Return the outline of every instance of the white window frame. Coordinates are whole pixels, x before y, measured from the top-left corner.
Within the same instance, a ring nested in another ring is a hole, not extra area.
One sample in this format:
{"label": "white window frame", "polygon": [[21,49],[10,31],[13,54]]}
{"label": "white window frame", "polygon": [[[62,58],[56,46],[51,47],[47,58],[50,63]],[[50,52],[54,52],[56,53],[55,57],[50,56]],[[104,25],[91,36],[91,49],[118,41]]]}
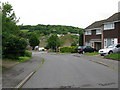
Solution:
{"label": "white window frame", "polygon": [[85,31],[85,35],[91,35],[92,33],[90,29],[89,31]]}
{"label": "white window frame", "polygon": [[88,40],[86,43],[86,46],[92,46],[89,44],[91,44]]}
{"label": "white window frame", "polygon": [[108,47],[107,46],[107,39],[104,39],[104,48]]}
{"label": "white window frame", "polygon": [[114,44],[117,44],[118,42],[118,38],[114,38]]}
{"label": "white window frame", "polygon": [[112,44],[116,43],[114,42],[114,38],[111,39],[111,44]]}
{"label": "white window frame", "polygon": [[118,43],[118,39],[116,38],[112,38],[111,40],[111,44],[117,44]]}
{"label": "white window frame", "polygon": [[102,33],[101,29],[96,29],[96,35],[102,34]]}
{"label": "white window frame", "polygon": [[104,30],[108,30],[115,29],[115,24],[113,23],[107,23],[105,24],[104,25]]}

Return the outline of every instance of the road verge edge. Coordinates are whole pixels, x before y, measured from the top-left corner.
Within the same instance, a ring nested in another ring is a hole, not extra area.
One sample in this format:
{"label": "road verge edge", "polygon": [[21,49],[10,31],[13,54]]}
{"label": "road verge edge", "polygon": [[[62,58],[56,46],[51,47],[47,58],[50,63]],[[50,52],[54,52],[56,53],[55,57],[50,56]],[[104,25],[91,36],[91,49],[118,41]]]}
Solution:
{"label": "road verge edge", "polygon": [[20,88],[31,78],[34,74],[35,73],[40,69],[41,66],[42,68],[42,64],[43,65],[45,61],[43,57],[41,62],[35,70],[35,71],[32,72],[19,83],[15,88]]}

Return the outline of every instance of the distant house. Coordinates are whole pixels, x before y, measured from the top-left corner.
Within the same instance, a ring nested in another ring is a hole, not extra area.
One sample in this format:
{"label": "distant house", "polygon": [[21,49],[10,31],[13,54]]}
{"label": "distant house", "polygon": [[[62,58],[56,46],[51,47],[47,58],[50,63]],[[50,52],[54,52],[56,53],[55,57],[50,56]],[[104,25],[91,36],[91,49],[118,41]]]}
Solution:
{"label": "distant house", "polygon": [[105,48],[111,44],[113,44],[120,43],[120,12],[116,13],[107,19],[99,21],[94,22],[94,23],[89,26],[85,28],[84,33],[84,45],[92,46],[92,47],[97,49],[98,50],[102,48]]}

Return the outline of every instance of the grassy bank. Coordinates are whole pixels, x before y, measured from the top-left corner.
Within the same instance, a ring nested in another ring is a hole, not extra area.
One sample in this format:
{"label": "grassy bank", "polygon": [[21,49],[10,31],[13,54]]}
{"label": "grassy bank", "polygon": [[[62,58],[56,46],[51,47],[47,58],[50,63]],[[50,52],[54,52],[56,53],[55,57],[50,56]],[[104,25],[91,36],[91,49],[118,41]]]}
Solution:
{"label": "grassy bank", "polygon": [[110,59],[112,59],[120,61],[120,53],[116,53],[114,54],[110,54],[112,55],[105,56],[105,58]]}
{"label": "grassy bank", "polygon": [[22,29],[24,30],[19,30],[23,32],[28,32],[30,30],[26,29]]}
{"label": "grassy bank", "polygon": [[31,59],[31,57],[19,57],[19,59],[17,60],[20,64],[21,63],[25,62]]}
{"label": "grassy bank", "polygon": [[3,58],[2,63],[2,68],[1,66],[0,70],[4,70],[3,71],[7,69],[8,68],[10,68],[20,63],[22,63],[28,61],[32,58],[32,52],[31,52],[27,50],[26,49],[25,54],[26,55],[18,57],[18,59],[15,59]]}
{"label": "grassy bank", "polygon": [[[0,70],[3,70],[3,71],[16,65],[20,63],[22,63],[30,60],[32,57],[19,57],[19,59],[14,60],[16,59],[12,60],[14,59],[8,59],[6,58],[2,60],[2,67],[0,67]],[[1,69],[1,68],[2,68],[3,69]]]}
{"label": "grassy bank", "polygon": [[90,53],[84,53],[84,55],[99,55],[99,53],[97,52],[94,52]]}

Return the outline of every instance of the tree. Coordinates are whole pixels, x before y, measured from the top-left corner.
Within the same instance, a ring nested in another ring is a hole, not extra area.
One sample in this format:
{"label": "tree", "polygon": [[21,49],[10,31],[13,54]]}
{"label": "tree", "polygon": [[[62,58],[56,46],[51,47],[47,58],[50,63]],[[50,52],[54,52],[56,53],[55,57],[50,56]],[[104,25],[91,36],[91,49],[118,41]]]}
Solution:
{"label": "tree", "polygon": [[31,34],[30,38],[29,36],[29,42],[31,47],[32,46],[34,50],[35,46],[38,46],[40,42],[39,39],[35,36],[37,35]]}
{"label": "tree", "polygon": [[82,33],[79,37],[79,46],[83,46],[83,35]]}
{"label": "tree", "polygon": [[71,46],[77,46],[77,42],[75,41],[74,40],[71,44]]}
{"label": "tree", "polygon": [[18,32],[18,28],[16,24],[19,20],[17,19],[15,14],[13,10],[11,5],[8,3],[3,3],[2,6],[2,33],[6,33],[7,31],[7,33],[18,34],[19,30]]}
{"label": "tree", "polygon": [[59,37],[55,34],[56,35],[51,35],[48,40],[47,39],[48,45],[46,45],[54,51],[56,51],[59,46],[61,45]]}
{"label": "tree", "polygon": [[79,46],[83,46],[83,29],[79,31]]}
{"label": "tree", "polygon": [[19,32],[18,28],[16,24],[18,21],[13,10],[11,5],[8,3],[3,3],[2,8],[2,54],[4,59],[4,57],[7,58],[15,59],[19,57],[19,56],[23,56],[26,48],[27,44],[26,40],[23,38],[19,37]]}

